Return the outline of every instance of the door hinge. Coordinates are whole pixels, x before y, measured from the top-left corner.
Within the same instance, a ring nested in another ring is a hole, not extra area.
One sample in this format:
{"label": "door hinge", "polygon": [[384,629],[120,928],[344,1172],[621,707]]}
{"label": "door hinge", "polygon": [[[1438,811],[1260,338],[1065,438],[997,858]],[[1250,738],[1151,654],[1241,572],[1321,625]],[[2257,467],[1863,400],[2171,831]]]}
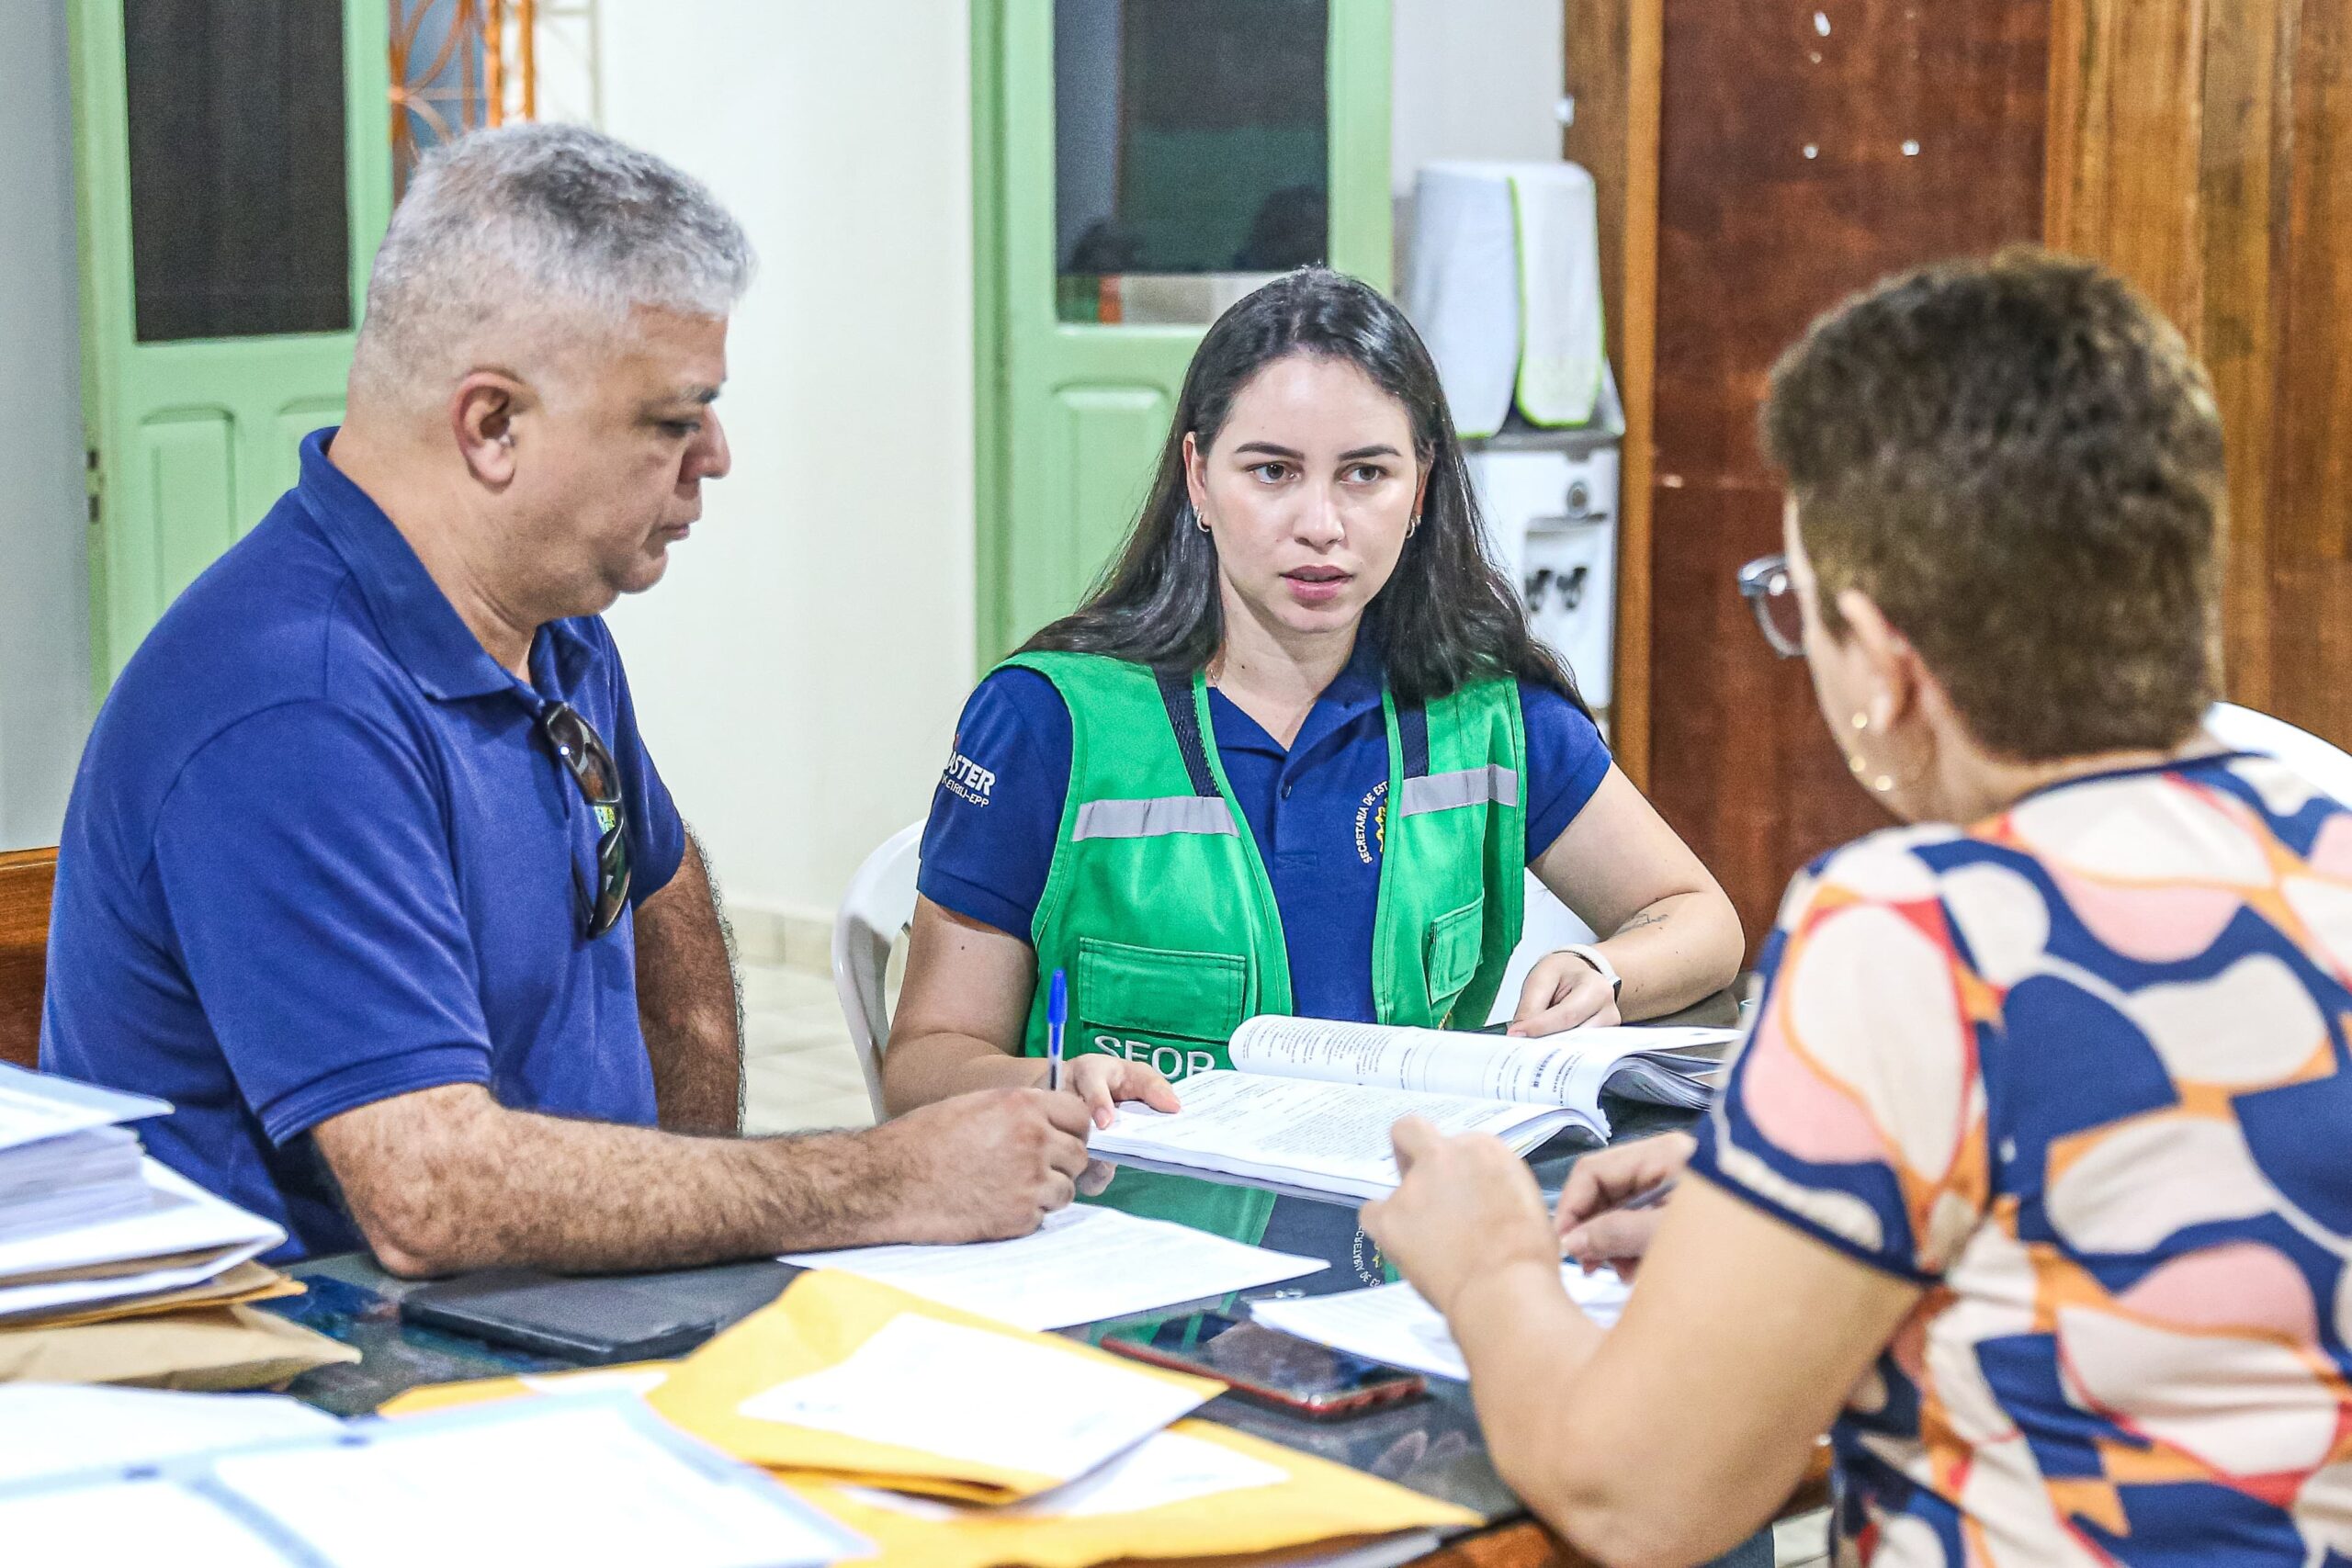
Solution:
{"label": "door hinge", "polygon": [[100,522],[102,486],[102,472],[100,453],[96,447],[85,448],[85,486],[88,524],[95,525]]}

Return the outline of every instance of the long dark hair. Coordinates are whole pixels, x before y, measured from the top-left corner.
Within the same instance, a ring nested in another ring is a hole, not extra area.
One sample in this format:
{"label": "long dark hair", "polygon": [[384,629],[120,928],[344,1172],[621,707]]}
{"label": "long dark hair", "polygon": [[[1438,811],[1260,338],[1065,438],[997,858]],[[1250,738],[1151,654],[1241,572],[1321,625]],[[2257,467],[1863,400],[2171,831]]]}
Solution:
{"label": "long dark hair", "polygon": [[1359,635],[1374,637],[1397,701],[1416,705],[1451,694],[1473,680],[1505,675],[1555,689],[1584,707],[1565,662],[1531,635],[1521,599],[1487,553],[1476,502],[1434,364],[1414,328],[1396,306],[1362,280],[1312,266],[1288,274],[1234,303],[1210,328],[1191,363],[1149,494],[1125,543],[1079,609],[1036,633],[1021,651],[1073,651],[1111,655],[1163,669],[1192,671],[1206,664],[1223,637],[1215,544],[1196,526],[1188,491],[1182,443],[1190,432],[1204,453],[1213,446],[1238,390],[1266,367],[1292,354],[1313,355],[1352,364],[1404,406],[1411,422],[1416,459],[1430,471],[1419,527],[1408,536],[1392,577],[1369,605]]}

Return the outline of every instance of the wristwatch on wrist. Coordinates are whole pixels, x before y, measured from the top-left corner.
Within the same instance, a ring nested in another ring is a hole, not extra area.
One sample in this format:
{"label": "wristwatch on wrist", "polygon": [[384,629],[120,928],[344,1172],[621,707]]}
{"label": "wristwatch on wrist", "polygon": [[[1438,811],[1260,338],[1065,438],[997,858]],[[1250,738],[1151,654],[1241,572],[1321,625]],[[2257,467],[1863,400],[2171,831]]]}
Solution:
{"label": "wristwatch on wrist", "polygon": [[1577,956],[1608,981],[1611,988],[1612,1000],[1622,996],[1623,978],[1609,959],[1599,947],[1591,944],[1577,943],[1569,945],[1558,950]]}

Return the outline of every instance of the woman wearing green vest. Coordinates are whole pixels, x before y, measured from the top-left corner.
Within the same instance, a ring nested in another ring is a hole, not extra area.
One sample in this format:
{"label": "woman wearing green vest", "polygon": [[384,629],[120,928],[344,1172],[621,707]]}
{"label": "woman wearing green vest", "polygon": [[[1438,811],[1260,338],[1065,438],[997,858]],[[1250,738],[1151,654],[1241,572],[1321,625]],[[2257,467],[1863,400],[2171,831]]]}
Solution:
{"label": "woman wearing green vest", "polygon": [[1212,326],[1191,365],[1150,495],[1116,565],[1082,607],[1043,631],[983,682],[968,705],[926,829],[910,964],[886,1058],[884,1085],[895,1111],[977,1089],[1042,1084],[1046,976],[1067,971],[1070,998],[1066,1082],[1106,1122],[1119,1099],[1177,1108],[1170,1080],[1226,1062],[1226,1040],[1246,1017],[1267,1011],[1466,1029],[1485,1024],[1521,932],[1524,866],[1606,939],[1541,961],[1516,1002],[1514,1033],[1655,1016],[1692,1003],[1731,980],[1744,950],[1736,915],[1713,878],[1611,761],[1565,669],[1530,633],[1517,595],[1486,554],[1476,505],[1432,361],[1403,314],[1364,283],[1309,268],[1257,289]]}

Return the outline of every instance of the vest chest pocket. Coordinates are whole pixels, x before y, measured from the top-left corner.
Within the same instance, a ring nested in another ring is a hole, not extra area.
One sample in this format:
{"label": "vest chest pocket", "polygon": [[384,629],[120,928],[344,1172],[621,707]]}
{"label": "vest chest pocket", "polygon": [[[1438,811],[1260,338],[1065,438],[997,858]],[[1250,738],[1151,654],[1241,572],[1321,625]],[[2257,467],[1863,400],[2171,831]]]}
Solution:
{"label": "vest chest pocket", "polygon": [[[1476,973],[1483,947],[1484,896],[1436,917],[1430,925],[1426,961],[1426,972],[1433,1021],[1443,1028],[1452,1004]],[[1471,1021],[1469,1028],[1485,1022],[1482,1019]]]}
{"label": "vest chest pocket", "polygon": [[1250,979],[1249,959],[1237,954],[1155,949],[1088,937],[1079,939],[1074,1014],[1087,1025],[1154,1038],[1172,1038],[1213,1043],[1220,1047],[1246,1018]]}

